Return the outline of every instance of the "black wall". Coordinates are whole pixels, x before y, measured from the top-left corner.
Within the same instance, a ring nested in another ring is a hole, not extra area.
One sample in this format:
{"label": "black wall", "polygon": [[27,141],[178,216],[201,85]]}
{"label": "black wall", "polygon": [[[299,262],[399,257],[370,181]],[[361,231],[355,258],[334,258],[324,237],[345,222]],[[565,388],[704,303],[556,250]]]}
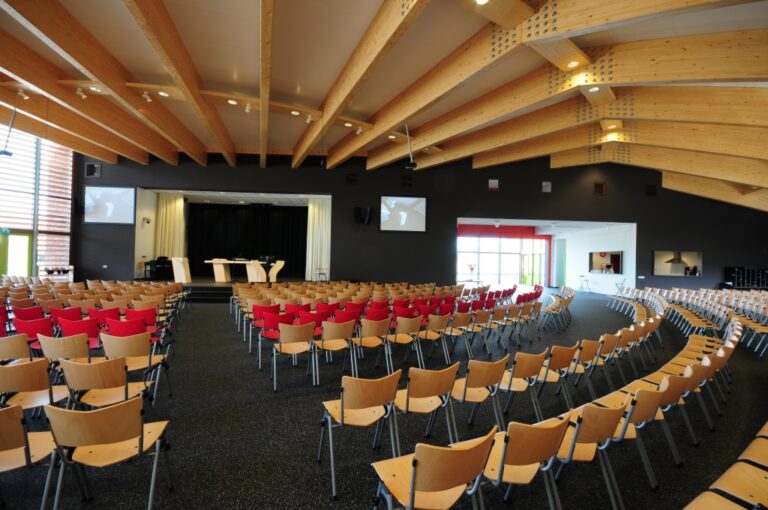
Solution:
{"label": "black wall", "polygon": [[[307,228],[307,207],[288,207],[261,205],[234,205],[190,203],[187,207],[187,251],[190,267],[190,271],[193,276],[211,276],[211,266],[203,261],[218,257],[256,259],[262,256],[273,256],[278,260],[286,260],[286,265],[281,271],[281,277],[304,278],[305,272]],[[239,276],[245,276],[245,267],[232,266],[230,271],[236,271]]]}
{"label": "black wall", "polygon": [[[310,159],[301,169],[291,170],[288,158],[271,157],[268,169],[258,169],[257,160],[240,156],[238,168],[230,168],[222,161],[212,160],[207,169],[187,160],[174,167],[156,160],[145,166],[122,160],[118,165],[102,164],[102,178],[88,184],[191,190],[328,194],[333,195],[331,269],[333,279],[359,279],[385,281],[435,281],[447,284],[455,278],[456,217],[471,217],[630,222],[637,223],[637,275],[646,277],[635,282],[639,286],[676,287],[714,287],[722,278],[722,267],[733,265],[758,267],[768,266],[768,214],[752,210],[662,189],[658,172],[616,164],[606,164],[550,170],[547,157],[478,171],[472,170],[468,159],[434,169],[412,172],[404,170],[402,163],[370,172],[365,170],[364,161],[356,158],[333,170],[323,168],[319,159]],[[79,214],[73,223],[72,258],[77,278],[132,278],[134,228],[84,224]],[[378,225],[379,195],[411,195],[428,197],[427,233],[379,232]],[[652,277],[652,252],[655,248],[704,251],[704,275],[700,278]],[[76,158],[74,197],[82,202],[84,164],[90,159],[80,156]],[[354,207],[374,207],[374,221],[369,225],[355,224]],[[595,196],[593,185],[595,181],[607,182],[607,196]],[[500,180],[500,192],[487,192],[487,180]],[[541,194],[541,181],[552,181],[552,193]],[[656,184],[658,193],[648,197],[646,187]]]}

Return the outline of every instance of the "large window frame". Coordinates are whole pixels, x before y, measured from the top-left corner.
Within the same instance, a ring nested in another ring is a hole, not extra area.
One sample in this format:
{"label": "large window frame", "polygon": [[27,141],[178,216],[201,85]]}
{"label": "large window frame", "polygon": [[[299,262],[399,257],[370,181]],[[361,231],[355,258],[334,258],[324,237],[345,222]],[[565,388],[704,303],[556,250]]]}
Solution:
{"label": "large window frame", "polygon": [[[15,276],[34,276],[38,274],[38,265],[49,267],[70,266],[70,254],[72,221],[73,151],[44,139],[37,138],[14,129],[10,135],[9,148],[13,153],[12,157],[0,156],[0,235],[31,235],[30,264],[26,275]],[[7,126],[0,126],[0,138],[4,140],[8,130]]]}
{"label": "large window frame", "polygon": [[[507,287],[514,285],[532,285],[545,283],[548,270],[549,241],[542,237],[499,237],[468,235],[459,235],[457,239],[457,255],[456,278],[457,282],[473,282],[477,284]],[[468,270],[471,263],[475,266],[473,271]]]}

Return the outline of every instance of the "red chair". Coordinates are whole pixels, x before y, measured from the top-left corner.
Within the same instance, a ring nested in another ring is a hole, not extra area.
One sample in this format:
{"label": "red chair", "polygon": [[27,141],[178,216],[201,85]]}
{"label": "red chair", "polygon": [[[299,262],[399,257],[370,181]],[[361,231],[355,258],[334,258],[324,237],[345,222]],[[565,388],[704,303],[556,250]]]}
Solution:
{"label": "red chair", "polygon": [[457,307],[457,312],[462,313],[466,313],[470,311],[470,303],[462,301],[459,301]]}
{"label": "red chair", "polygon": [[336,311],[340,309],[340,303],[338,302],[332,304],[328,304],[319,302],[316,306],[316,312],[321,313],[327,312],[331,312],[330,315],[334,315]]}
{"label": "red chair", "polygon": [[470,308],[472,311],[481,310],[483,309],[485,303],[485,299],[483,297],[482,299],[478,299],[471,302],[470,304]]}
{"label": "red chair", "polygon": [[438,308],[439,312],[438,315],[442,316],[445,315],[452,315],[453,312],[455,307],[455,303],[450,303],[447,302],[440,304]]}
{"label": "red chair", "polygon": [[302,305],[296,304],[290,304],[286,303],[285,306],[285,313],[291,314],[293,316],[294,320],[299,318],[300,312],[311,312],[311,304],[307,303]]}
{"label": "red chair", "polygon": [[156,308],[151,308],[143,310],[135,310],[128,308],[130,309],[126,309],[126,320],[136,320],[140,319],[145,321],[146,327],[145,331],[154,334],[158,331],[156,325],[157,317]]}
{"label": "red chair", "polygon": [[479,301],[484,301],[487,299],[488,295],[488,293],[486,292],[482,292],[479,297]]}
{"label": "red chair", "polygon": [[410,300],[408,299],[395,299],[393,302],[393,307],[407,308],[410,307]]}
{"label": "red chair", "polygon": [[356,303],[348,302],[344,304],[344,310],[350,312],[359,312],[362,316],[362,313],[366,306],[366,303]]}
{"label": "red chair", "polygon": [[15,318],[27,321],[33,320],[40,319],[44,317],[43,308],[39,306],[21,308],[13,306],[12,309]]}
{"label": "red chair", "polygon": [[418,306],[426,304],[426,299],[422,298],[415,298],[413,301],[414,306]]}
{"label": "red chair", "polygon": [[69,320],[61,318],[59,322],[63,336],[72,336],[80,334],[87,334],[90,349],[97,349],[101,346],[99,337],[100,329],[98,321],[94,319]]}
{"label": "red chair", "polygon": [[97,321],[101,329],[106,329],[107,325],[106,319],[109,318],[116,320],[120,320],[120,312],[119,308],[99,309],[92,308],[88,308],[88,317]]}
{"label": "red chair", "polygon": [[299,317],[294,323],[294,325],[304,325],[313,322],[315,323],[315,328],[313,332],[313,336],[317,337],[322,335],[322,325],[323,321],[327,319],[324,313],[300,312]]}
{"label": "red chair", "polygon": [[292,325],[293,321],[293,315],[288,313],[281,314],[277,313],[263,312],[263,325],[258,336],[257,357],[259,371],[262,367],[261,361],[262,341],[265,338],[276,342],[280,339],[279,325],[282,324]]}
{"label": "red chair", "polygon": [[443,302],[443,298],[434,296],[429,299],[427,303],[430,306],[437,307]]}
{"label": "red chair", "polygon": [[365,314],[365,319],[373,321],[379,321],[385,319],[389,317],[389,310],[385,308],[378,309],[374,308],[369,308]]}
{"label": "red chair", "polygon": [[0,337],[4,337],[7,333],[6,328],[8,321],[8,312],[6,306],[0,306]]}
{"label": "red chair", "polygon": [[28,320],[23,320],[16,318],[13,321],[15,330],[17,334],[26,334],[28,338],[30,348],[36,350],[41,350],[41,346],[38,340],[38,333],[44,336],[53,337],[53,326],[51,319],[47,318]]}
{"label": "red chair", "polygon": [[490,310],[494,308],[496,304],[497,300],[498,299],[492,298],[490,298],[486,300],[485,305],[485,309]]}
{"label": "red chair", "polygon": [[393,312],[395,321],[399,317],[410,318],[414,318],[417,314],[417,308],[399,307],[394,307]]}
{"label": "red chair", "polygon": [[[125,321],[108,318],[106,320],[109,334],[113,336],[124,337],[146,333],[146,324],[143,319],[125,320]],[[152,339],[153,343],[157,341],[156,339]]]}
{"label": "red chair", "polygon": [[456,300],[456,296],[454,295],[449,295],[444,297],[444,302],[446,303],[455,304]]}
{"label": "red chair", "polygon": [[264,324],[264,313],[280,314],[280,304],[275,305],[253,305],[252,319],[250,324],[248,353],[252,353],[252,344],[253,330],[255,329],[260,330]]}
{"label": "red chair", "polygon": [[55,325],[59,325],[61,319],[72,320],[82,320],[82,313],[80,308],[51,308],[50,311],[53,322]]}
{"label": "red chair", "polygon": [[389,307],[389,302],[387,301],[370,301],[369,306],[370,304],[369,308],[374,309],[388,309]]}
{"label": "red chair", "polygon": [[343,323],[347,322],[351,320],[359,321],[363,310],[355,311],[337,310],[334,315],[334,323]]}

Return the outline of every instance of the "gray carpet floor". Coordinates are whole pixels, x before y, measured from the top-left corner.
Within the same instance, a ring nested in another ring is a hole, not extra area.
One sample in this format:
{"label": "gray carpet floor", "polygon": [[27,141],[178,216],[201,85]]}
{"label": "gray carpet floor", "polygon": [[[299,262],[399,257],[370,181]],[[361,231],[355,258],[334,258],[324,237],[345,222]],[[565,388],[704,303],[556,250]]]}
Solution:
{"label": "gray carpet floor", "polygon": [[[341,359],[329,365],[321,363],[321,387],[311,387],[304,358],[297,368],[281,358],[278,365],[279,392],[272,393],[267,350],[263,372],[256,369],[256,355],[249,355],[224,304],[197,304],[181,316],[175,355],[170,359],[173,396],[169,398],[163,382],[156,407],[146,409],[146,421],[169,419],[170,457],[174,473],[175,490],[169,492],[167,480],[160,475],[155,508],[191,509],[196,508],[369,508],[378,482],[370,463],[390,455],[387,434],[380,450],[371,449],[372,429],[335,429],[339,500],[331,500],[327,447],[322,465],[315,462],[324,400],[339,398]],[[661,487],[651,490],[633,442],[610,446],[609,453],[627,509],[681,508],[728,468],[768,417],[765,395],[768,382],[764,362],[740,348],[730,362],[734,375],[732,391],[713,432],[708,431],[696,403],[687,407],[702,446],[693,447],[676,412],[669,421],[685,464],[675,467],[659,427],[651,425],[643,435]],[[129,509],[146,507],[152,459],[147,457],[104,470],[87,470],[95,500],[82,504],[72,476],[64,484],[61,508]],[[581,338],[593,338],[628,325],[631,319],[606,308],[606,296],[579,293],[572,305],[573,320],[565,332],[547,332],[522,347],[526,352],[539,352],[552,344],[571,345]],[[610,503],[597,462],[567,466],[557,484],[564,508],[608,508]],[[39,508],[46,471],[45,465],[0,475],[0,489],[10,508]],[[502,502],[503,489],[487,486],[484,491],[486,508],[547,508],[544,484],[538,477],[530,487],[515,487],[508,502]],[[455,407],[461,439],[479,436],[489,430],[494,422],[490,405],[481,407],[474,425],[468,426],[469,405]],[[420,415],[399,416],[402,452],[410,452],[423,437],[426,420]],[[661,330],[665,345],[657,351],[656,368],[672,357],[684,344],[684,337],[668,323]],[[525,397],[516,400],[507,419],[532,423],[535,419],[529,399]],[[565,411],[563,401],[548,387],[540,400],[546,417]],[[368,355],[360,364],[361,377],[383,376],[384,367],[374,368],[374,356]],[[447,432],[442,414],[428,443],[448,444]],[[577,405],[590,400],[584,384],[572,391]],[[609,391],[602,375],[594,377],[598,395]],[[427,360],[428,367],[443,367],[441,354]],[[454,357],[466,364],[463,347],[458,346]],[[34,430],[46,426],[43,420],[30,420]],[[493,342],[493,360],[504,354]],[[457,508],[470,508],[468,501],[462,501]],[[403,360],[396,351],[396,366]]]}

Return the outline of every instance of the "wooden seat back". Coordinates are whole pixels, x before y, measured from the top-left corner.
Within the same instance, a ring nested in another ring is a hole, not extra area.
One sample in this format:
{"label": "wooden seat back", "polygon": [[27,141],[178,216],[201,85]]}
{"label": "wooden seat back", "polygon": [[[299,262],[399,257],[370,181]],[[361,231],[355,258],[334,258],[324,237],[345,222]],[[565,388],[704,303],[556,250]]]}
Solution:
{"label": "wooden seat back", "polygon": [[350,321],[339,323],[324,321],[322,323],[323,330],[322,335],[322,340],[341,339],[350,339],[353,335],[356,322],[355,320],[350,320]]}
{"label": "wooden seat back", "polygon": [[381,337],[387,335],[389,331],[390,319],[387,317],[381,320],[361,319],[361,327],[360,336],[363,337],[374,337],[372,336]]}
{"label": "wooden seat back", "polygon": [[525,466],[546,461],[557,453],[569,424],[570,412],[566,415],[533,424],[527,424],[513,421],[508,424],[507,435],[508,444],[505,455],[502,461],[507,466]]}
{"label": "wooden seat back", "polygon": [[88,358],[89,354],[89,342],[87,334],[83,333],[75,335],[56,338],[42,335],[38,335],[38,339],[40,343],[44,356],[51,361],[56,361],[63,359]]}
{"label": "wooden seat back", "polygon": [[485,362],[474,359],[469,360],[467,367],[466,384],[466,388],[476,388],[497,386],[501,380],[509,359],[509,354],[506,354],[504,357],[496,361]]}
{"label": "wooden seat back", "polygon": [[125,357],[149,356],[151,348],[151,334],[147,332],[134,335],[122,337],[115,336],[104,333],[100,335],[106,357],[110,359]]}
{"label": "wooden seat back", "polygon": [[396,330],[396,334],[410,334],[412,335],[418,333],[421,328],[422,317],[420,316],[412,318],[402,317],[402,316],[397,318]]}
{"label": "wooden seat back", "polygon": [[397,390],[399,381],[403,371],[399,369],[393,373],[378,379],[365,379],[346,376],[342,376],[342,400],[344,409],[363,409],[380,406],[385,406],[389,404],[394,400]]}
{"label": "wooden seat back", "polygon": [[19,406],[14,405],[9,407],[0,409],[0,428],[3,432],[0,436],[0,452],[22,448],[27,446],[26,432],[24,424],[24,416],[23,409]]}
{"label": "wooden seat back", "polygon": [[308,342],[312,340],[314,336],[315,322],[310,322],[303,325],[296,325],[280,323],[278,326],[279,328],[280,336],[279,340],[281,344],[285,344],[303,342]]}
{"label": "wooden seat back", "polygon": [[556,345],[551,348],[548,366],[549,370],[564,370],[568,369],[575,358],[579,346],[578,342],[570,347]]}
{"label": "wooden seat back", "polygon": [[93,363],[80,363],[71,361],[64,359],[60,360],[60,364],[63,370],[67,385],[72,390],[79,390],[102,389],[119,387],[125,385],[127,376],[125,358],[122,357]]}
{"label": "wooden seat back", "polygon": [[415,367],[410,368],[408,374],[408,394],[409,398],[422,398],[447,395],[451,392],[460,364],[457,362],[452,365],[442,370],[434,370],[422,369]]}
{"label": "wooden seat back", "polygon": [[581,424],[578,433],[574,439],[577,443],[588,444],[601,443],[612,437],[621,419],[625,412],[625,406],[615,407],[602,407],[589,403],[584,406],[580,418]]}
{"label": "wooden seat back", "polygon": [[91,411],[75,411],[48,405],[44,408],[57,444],[64,447],[74,447],[115,443],[139,437],[143,431],[142,417],[143,401],[138,397],[107,407]]}
{"label": "wooden seat back", "polygon": [[549,350],[546,350],[538,354],[527,353],[520,351],[516,352],[511,372],[512,378],[534,378],[538,376],[543,366]]}
{"label": "wooden seat back", "polygon": [[28,359],[31,361],[31,356],[28,344],[28,336],[24,333],[0,338],[0,360]]}
{"label": "wooden seat back", "polygon": [[4,365],[0,366],[0,393],[23,392],[29,392],[49,389],[49,364],[47,359],[37,359],[27,363]]}

